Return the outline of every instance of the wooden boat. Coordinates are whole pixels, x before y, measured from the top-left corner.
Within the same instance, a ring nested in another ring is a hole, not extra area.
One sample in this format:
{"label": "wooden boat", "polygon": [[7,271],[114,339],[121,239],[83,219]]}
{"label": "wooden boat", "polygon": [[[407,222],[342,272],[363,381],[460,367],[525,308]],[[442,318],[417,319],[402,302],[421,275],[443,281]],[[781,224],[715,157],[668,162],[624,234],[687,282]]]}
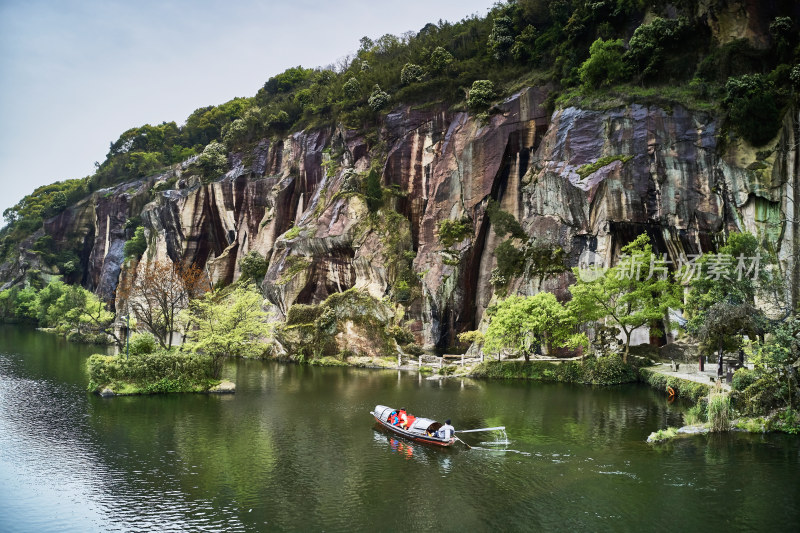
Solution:
{"label": "wooden boat", "polygon": [[434,420],[425,418],[416,418],[407,430],[389,423],[388,419],[391,413],[398,410],[393,408],[381,405],[377,405],[374,410],[370,412],[373,416],[378,424],[390,431],[414,441],[428,444],[446,447],[451,446],[455,443],[456,439],[455,435],[448,439],[438,437],[436,432],[444,425]]}

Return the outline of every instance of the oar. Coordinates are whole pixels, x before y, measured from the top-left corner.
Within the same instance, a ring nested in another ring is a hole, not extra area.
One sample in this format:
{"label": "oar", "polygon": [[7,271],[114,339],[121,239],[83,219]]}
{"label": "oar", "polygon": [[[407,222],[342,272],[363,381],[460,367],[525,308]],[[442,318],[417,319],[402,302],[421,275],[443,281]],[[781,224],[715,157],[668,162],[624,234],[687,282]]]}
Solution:
{"label": "oar", "polygon": [[505,426],[499,426],[501,427],[496,427],[482,428],[466,430],[459,430],[453,431],[456,433],[466,433],[473,432],[490,431],[494,431],[505,430]]}
{"label": "oar", "polygon": [[466,446],[467,446],[468,449],[472,449],[472,447],[462,440],[456,436],[454,436],[456,440],[460,441],[461,442]]}

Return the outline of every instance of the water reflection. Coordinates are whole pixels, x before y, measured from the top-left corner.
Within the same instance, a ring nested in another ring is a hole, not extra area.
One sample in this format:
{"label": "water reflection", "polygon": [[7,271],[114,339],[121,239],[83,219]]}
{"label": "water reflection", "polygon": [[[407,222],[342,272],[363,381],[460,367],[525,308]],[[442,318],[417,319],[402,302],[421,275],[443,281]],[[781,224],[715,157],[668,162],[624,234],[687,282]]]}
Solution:
{"label": "water reflection", "polygon": [[390,437],[390,447],[394,453],[398,453],[408,459],[412,458],[414,448],[411,444],[404,441],[400,441],[396,438]]}
{"label": "water reflection", "polygon": [[452,467],[452,458],[456,451],[452,448],[445,448],[437,446],[431,446],[411,442],[387,433],[381,427],[376,425],[373,430],[373,440],[391,453],[407,461],[416,461],[428,467],[436,467],[440,473],[444,474],[449,473]]}
{"label": "water reflection", "polygon": [[[598,388],[459,380],[427,380],[406,372],[317,368],[252,361],[231,361],[223,372],[238,384],[235,396],[193,395],[103,399],[87,393],[83,361],[94,349],[59,345],[52,337],[0,327],[0,531],[64,530],[243,531],[282,530],[368,531],[373,530],[428,530],[446,515],[449,530],[651,530],[654,524],[670,524],[672,528],[695,530],[713,523],[728,529],[780,529],[799,522],[800,490],[795,478],[800,464],[800,438],[770,435],[691,436],[660,447],[645,444],[645,437],[656,428],[680,424],[682,406],[645,387]],[[459,429],[506,426],[508,444],[500,446],[488,435],[468,434],[470,444],[493,449],[442,448],[413,443],[378,430],[368,412],[377,404],[406,406],[408,410],[437,420],[451,418]],[[384,521],[399,509],[415,509],[400,521]]]}

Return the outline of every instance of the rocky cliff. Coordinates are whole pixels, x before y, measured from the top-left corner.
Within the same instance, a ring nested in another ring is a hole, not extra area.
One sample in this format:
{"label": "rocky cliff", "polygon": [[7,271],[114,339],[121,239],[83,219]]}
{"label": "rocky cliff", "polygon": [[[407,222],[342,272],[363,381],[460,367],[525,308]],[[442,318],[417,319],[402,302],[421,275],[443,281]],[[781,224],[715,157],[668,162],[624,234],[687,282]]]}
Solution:
{"label": "rocky cliff", "polygon": [[[797,110],[786,115],[778,136],[759,151],[721,131],[717,117],[676,106],[671,109],[632,105],[601,111],[570,107],[549,112],[543,107],[548,88],[527,88],[505,100],[487,118],[441,109],[398,108],[388,115],[377,132],[355,132],[344,128],[299,132],[280,140],[263,140],[245,152],[229,154],[230,171],[214,180],[201,180],[187,163],[161,175],[102,190],[46,222],[44,230],[58,241],[81,241],[84,285],[111,300],[124,265],[125,220],[140,216],[149,240],[144,261],[158,259],[201,266],[217,284],[236,281],[242,256],[255,249],[270,263],[260,287],[281,317],[295,304],[315,304],[355,286],[390,308],[396,322],[409,326],[421,344],[445,348],[453,344],[456,333],[476,328],[497,291],[529,294],[548,289],[564,297],[572,275],[568,270],[548,276],[521,275],[500,284],[492,278],[499,238],[486,211],[491,201],[518,220],[533,243],[564,249],[564,267],[574,267],[585,250],[595,252],[607,265],[616,262],[621,247],[643,231],[649,234],[657,252],[676,262],[680,256],[715,250],[729,232],[747,230],[758,234],[775,249],[797,303],[800,284],[800,230],[795,206],[800,196]],[[384,198],[381,209],[370,209],[363,184],[370,169],[379,169]],[[35,254],[23,254],[16,262],[3,265],[4,280],[12,281],[37,264]],[[443,244],[438,232],[443,220],[465,221],[467,229],[455,243]]]}

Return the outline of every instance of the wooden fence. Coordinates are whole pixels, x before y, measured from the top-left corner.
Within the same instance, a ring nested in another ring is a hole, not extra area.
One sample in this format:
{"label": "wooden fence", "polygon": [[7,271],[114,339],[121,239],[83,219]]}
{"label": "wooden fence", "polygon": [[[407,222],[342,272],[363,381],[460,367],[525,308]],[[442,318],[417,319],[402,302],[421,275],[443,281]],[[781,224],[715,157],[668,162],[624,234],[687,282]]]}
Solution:
{"label": "wooden fence", "polygon": [[463,367],[466,364],[478,363],[482,361],[481,356],[469,357],[464,354],[446,354],[439,356],[424,354],[419,356],[418,361],[418,367],[420,370],[424,363],[429,362],[432,367],[442,368],[447,364],[455,364]]}

